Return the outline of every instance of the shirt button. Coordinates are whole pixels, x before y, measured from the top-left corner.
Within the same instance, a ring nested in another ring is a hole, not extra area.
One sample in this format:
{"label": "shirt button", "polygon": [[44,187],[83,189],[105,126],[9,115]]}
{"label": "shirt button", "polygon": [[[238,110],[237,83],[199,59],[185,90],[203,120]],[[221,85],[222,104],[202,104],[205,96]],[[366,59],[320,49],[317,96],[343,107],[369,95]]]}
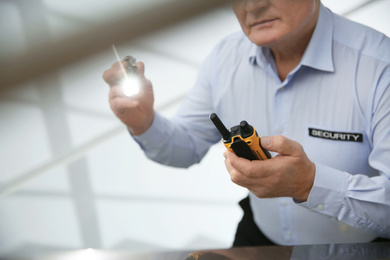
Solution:
{"label": "shirt button", "polygon": [[325,208],[323,204],[319,204],[318,206],[317,204],[317,209],[322,211],[323,209],[324,211],[324,207]]}
{"label": "shirt button", "polygon": [[280,90],[280,92],[284,92],[285,91],[285,87],[281,87]]}
{"label": "shirt button", "polygon": [[278,128],[277,132],[278,130],[278,133],[283,133],[284,132],[284,128],[283,127],[279,127],[281,128]]}

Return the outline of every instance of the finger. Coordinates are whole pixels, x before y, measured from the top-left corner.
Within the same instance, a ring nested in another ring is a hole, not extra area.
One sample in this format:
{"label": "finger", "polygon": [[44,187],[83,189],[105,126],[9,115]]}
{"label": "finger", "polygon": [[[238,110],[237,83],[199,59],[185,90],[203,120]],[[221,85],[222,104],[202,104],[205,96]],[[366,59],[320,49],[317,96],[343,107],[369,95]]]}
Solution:
{"label": "finger", "polygon": [[303,149],[301,145],[297,142],[280,135],[276,136],[265,136],[261,138],[261,143],[262,147],[270,151],[276,152],[282,155],[289,156],[301,156],[303,151]]}
{"label": "finger", "polygon": [[251,183],[245,175],[244,175],[232,166],[230,162],[232,162],[227,158],[229,158],[228,153],[233,153],[231,152],[226,151],[224,154],[225,158],[226,158],[225,162],[225,166],[227,170],[230,175],[231,179],[232,182],[243,187],[247,187],[248,184]]}
{"label": "finger", "polygon": [[143,62],[137,62],[136,67],[137,65],[137,73],[140,78],[145,78],[145,74],[144,76],[145,70],[145,66]]}
{"label": "finger", "polygon": [[139,108],[140,104],[140,101],[137,99],[132,99],[125,97],[119,97],[119,96],[111,99],[111,100],[109,103],[112,110],[116,112],[123,112],[130,109],[135,109]]}
{"label": "finger", "polygon": [[224,162],[227,169],[230,174],[231,169],[232,171],[233,169],[233,167],[231,165],[229,160],[228,159],[228,153],[230,153],[230,152],[226,150],[225,152],[224,150],[223,156],[225,157],[225,161]]}
{"label": "finger", "polygon": [[137,75],[139,79],[141,84],[140,83],[141,90],[146,91],[152,91],[152,85],[150,81],[145,76],[145,64],[142,62],[137,62],[136,67],[137,65]]}
{"label": "finger", "polygon": [[109,93],[109,99],[113,99],[118,97],[129,98],[129,97],[124,94],[123,88],[121,84],[117,84],[112,86],[111,87]]}
{"label": "finger", "polygon": [[254,161],[251,161],[247,159],[240,157],[239,157],[233,152],[227,152],[226,155],[227,160],[231,166],[233,168],[247,177],[251,178],[255,178],[259,177],[259,173],[263,174],[261,175],[266,175],[266,173],[270,168],[267,169],[266,167],[271,167],[273,166],[266,162],[269,160],[263,161],[258,160]]}
{"label": "finger", "polygon": [[104,71],[102,77],[103,79],[110,87],[116,84],[117,84],[117,78],[118,77],[114,76],[114,72],[113,72],[112,68],[109,69]]}
{"label": "finger", "polygon": [[122,66],[126,66],[128,65],[127,62],[123,61],[119,61],[121,62],[116,62],[112,64],[111,68],[105,71],[104,71],[102,76],[105,82],[106,81],[110,87],[117,85],[125,76],[126,72],[122,68]]}

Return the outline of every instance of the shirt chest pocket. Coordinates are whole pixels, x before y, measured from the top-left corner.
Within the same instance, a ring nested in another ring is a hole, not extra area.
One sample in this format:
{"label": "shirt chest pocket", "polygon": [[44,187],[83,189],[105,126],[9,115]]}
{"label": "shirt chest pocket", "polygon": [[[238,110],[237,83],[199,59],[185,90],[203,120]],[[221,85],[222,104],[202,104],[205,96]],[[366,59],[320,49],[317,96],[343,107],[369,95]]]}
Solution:
{"label": "shirt chest pocket", "polygon": [[369,166],[368,159],[371,149],[365,132],[360,130],[347,130],[333,129],[318,127],[308,127],[303,146],[308,156],[313,162],[325,165],[344,171],[346,171],[352,174],[367,174],[368,171],[372,171],[371,167]]}

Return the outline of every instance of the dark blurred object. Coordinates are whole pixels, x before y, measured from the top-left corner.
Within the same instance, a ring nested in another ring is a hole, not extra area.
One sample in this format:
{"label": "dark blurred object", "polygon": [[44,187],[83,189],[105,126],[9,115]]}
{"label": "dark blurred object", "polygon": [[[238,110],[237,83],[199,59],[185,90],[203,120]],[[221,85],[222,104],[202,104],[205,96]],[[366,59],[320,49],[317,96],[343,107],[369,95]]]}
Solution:
{"label": "dark blurred object", "polygon": [[195,252],[185,259],[186,260],[230,260],[232,259],[225,256],[210,252],[208,253],[203,253]]}

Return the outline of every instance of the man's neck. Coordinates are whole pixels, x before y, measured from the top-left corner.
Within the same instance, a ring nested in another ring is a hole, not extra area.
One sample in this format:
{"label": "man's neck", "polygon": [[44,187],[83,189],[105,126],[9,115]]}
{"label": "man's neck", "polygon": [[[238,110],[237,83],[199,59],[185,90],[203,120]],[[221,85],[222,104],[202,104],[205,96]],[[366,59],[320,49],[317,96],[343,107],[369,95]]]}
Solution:
{"label": "man's neck", "polygon": [[276,48],[271,48],[271,52],[273,56],[278,73],[279,78],[284,81],[288,74],[299,64],[310,41],[311,36],[307,39],[301,40],[294,45],[286,46],[280,49]]}
{"label": "man's neck", "polygon": [[308,25],[308,27],[295,37],[290,37],[295,40],[286,40],[279,44],[275,44],[274,46],[270,46],[271,52],[273,56],[280,80],[284,81],[289,73],[299,64],[310,41],[317,23],[318,19],[318,12],[316,18],[312,23]]}

